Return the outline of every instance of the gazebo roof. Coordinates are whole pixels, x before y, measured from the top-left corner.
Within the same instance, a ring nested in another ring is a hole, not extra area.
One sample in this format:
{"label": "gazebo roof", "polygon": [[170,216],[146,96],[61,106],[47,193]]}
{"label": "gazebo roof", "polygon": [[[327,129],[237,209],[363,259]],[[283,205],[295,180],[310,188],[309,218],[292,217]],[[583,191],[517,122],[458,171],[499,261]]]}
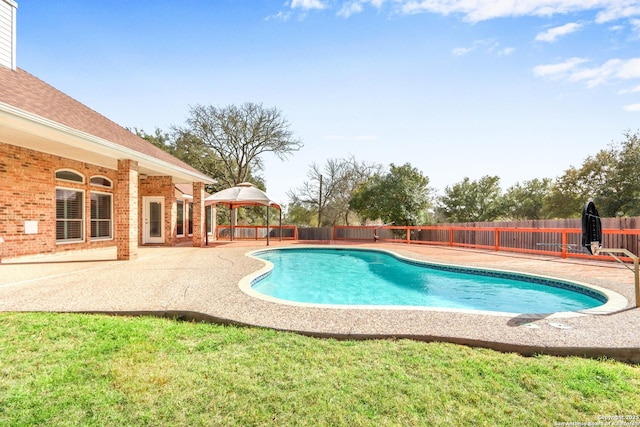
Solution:
{"label": "gazebo roof", "polygon": [[236,186],[215,193],[205,198],[205,203],[214,204],[220,204],[228,206],[232,209],[241,206],[265,206],[274,207],[280,210],[281,209],[280,205],[271,199],[270,199],[268,195],[253,184],[248,182],[238,183]]}

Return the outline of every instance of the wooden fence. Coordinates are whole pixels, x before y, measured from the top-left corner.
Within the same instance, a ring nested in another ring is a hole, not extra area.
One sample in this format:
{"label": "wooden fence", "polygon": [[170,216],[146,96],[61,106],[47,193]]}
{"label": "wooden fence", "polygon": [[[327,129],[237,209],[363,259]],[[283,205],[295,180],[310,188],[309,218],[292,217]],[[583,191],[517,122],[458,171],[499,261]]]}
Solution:
{"label": "wooden fence", "polygon": [[[504,251],[560,256],[564,258],[574,257],[579,258],[591,257],[582,247],[581,219],[570,219],[568,220],[556,220],[477,223],[424,226],[403,226],[359,227],[339,226],[334,228],[334,240],[353,241],[351,240],[373,241],[375,234],[380,241],[414,244],[425,244]],[[640,244],[640,218],[602,218],[603,238],[602,246],[606,248],[622,248],[638,255]]]}
{"label": "wooden fence", "polygon": [[[233,227],[233,240],[255,240],[266,239],[267,235],[267,226],[245,226],[239,225]],[[270,226],[268,229],[269,237],[274,239],[291,240],[298,240],[298,228],[293,225],[284,225],[282,226]],[[216,240],[230,240],[231,234],[231,227],[228,225],[218,225],[216,228]]]}
{"label": "wooden fence", "polygon": [[[494,222],[414,226],[357,226],[313,227],[298,228],[295,226],[269,227],[270,237],[290,240],[309,241],[376,241],[412,244],[438,245],[443,246],[472,248],[496,251],[504,251],[557,256],[564,258],[594,258],[582,248],[581,219],[565,219],[563,220],[537,220],[510,222]],[[632,218],[602,218],[603,234],[602,246],[606,248],[619,248],[626,249],[634,254],[638,254],[640,249],[640,217]],[[265,226],[236,226],[234,230],[234,239],[265,239],[267,231]],[[217,226],[217,235],[218,239],[229,239],[230,231],[229,226]],[[598,257],[610,258],[607,254]]]}

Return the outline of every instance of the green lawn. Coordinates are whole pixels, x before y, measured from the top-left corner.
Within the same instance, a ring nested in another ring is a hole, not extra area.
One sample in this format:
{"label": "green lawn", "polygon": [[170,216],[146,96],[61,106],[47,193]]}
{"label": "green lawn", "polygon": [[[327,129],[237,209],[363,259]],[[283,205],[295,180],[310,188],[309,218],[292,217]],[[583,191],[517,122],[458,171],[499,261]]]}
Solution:
{"label": "green lawn", "polygon": [[56,314],[20,314],[0,313],[0,426],[120,425],[245,426],[263,425],[278,426],[430,426],[447,425],[528,426],[607,422],[603,417],[626,416],[640,426],[640,366],[611,361],[542,356],[530,358],[455,345],[404,340],[339,341],[259,329],[190,323],[165,319]]}

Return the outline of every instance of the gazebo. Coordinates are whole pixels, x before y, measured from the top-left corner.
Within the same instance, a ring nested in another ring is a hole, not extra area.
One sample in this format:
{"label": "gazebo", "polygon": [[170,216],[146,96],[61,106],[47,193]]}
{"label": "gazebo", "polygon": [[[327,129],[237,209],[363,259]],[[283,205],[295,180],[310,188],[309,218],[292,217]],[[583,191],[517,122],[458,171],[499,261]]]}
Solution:
{"label": "gazebo", "polygon": [[[269,236],[270,208],[273,207],[280,211],[280,240],[282,237],[281,233],[282,217],[281,205],[270,199],[268,195],[253,184],[248,182],[242,182],[233,187],[215,193],[205,198],[205,204],[216,205],[223,205],[229,207],[230,210],[243,206],[267,206],[267,245],[269,245]],[[230,224],[231,232],[230,240],[233,240],[234,234],[234,225],[232,220]]]}

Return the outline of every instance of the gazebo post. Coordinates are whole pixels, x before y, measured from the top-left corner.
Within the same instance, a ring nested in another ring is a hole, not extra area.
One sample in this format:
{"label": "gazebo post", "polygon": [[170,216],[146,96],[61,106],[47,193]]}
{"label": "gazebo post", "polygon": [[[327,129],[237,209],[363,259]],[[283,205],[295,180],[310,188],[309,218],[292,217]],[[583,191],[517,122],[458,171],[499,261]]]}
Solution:
{"label": "gazebo post", "polygon": [[230,218],[229,216],[230,224],[230,241],[233,241],[234,239],[234,222],[235,216],[233,213],[233,205],[234,204],[230,203],[230,213],[229,211]]}
{"label": "gazebo post", "polygon": [[232,187],[218,192],[209,196],[204,200],[229,206],[230,212],[230,240],[233,241],[235,233],[234,220],[238,216],[234,214],[234,207],[245,206],[255,206],[262,205],[267,206],[267,245],[270,245],[270,208],[272,204],[280,210],[280,229],[282,226],[282,209],[280,205],[272,201],[263,191],[259,189],[253,184],[245,182]]}

